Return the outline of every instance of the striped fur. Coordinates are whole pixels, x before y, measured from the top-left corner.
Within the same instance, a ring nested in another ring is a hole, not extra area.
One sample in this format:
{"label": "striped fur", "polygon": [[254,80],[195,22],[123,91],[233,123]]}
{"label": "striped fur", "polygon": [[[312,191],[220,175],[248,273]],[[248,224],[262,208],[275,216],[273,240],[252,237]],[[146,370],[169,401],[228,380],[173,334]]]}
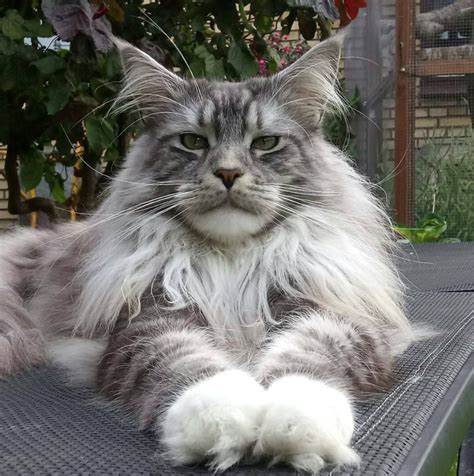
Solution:
{"label": "striped fur", "polygon": [[[138,106],[143,116],[144,128],[96,214],[80,223],[63,225],[48,231],[19,231],[1,239],[0,257],[0,374],[5,376],[49,358],[74,370],[78,382],[92,375],[100,393],[126,404],[136,415],[142,427],[154,427],[168,449],[170,458],[177,463],[205,462],[220,471],[248,456],[286,462],[298,469],[315,473],[327,463],[357,464],[358,458],[349,445],[353,429],[352,399],[390,387],[393,358],[412,341],[412,331],[403,311],[403,290],[391,260],[391,243],[385,214],[346,158],[324,140],[319,126],[326,110],[342,107],[334,87],[340,43],[337,39],[323,43],[278,76],[239,83],[184,81],[129,44],[116,40],[124,60],[126,83],[116,105],[119,111]],[[189,151],[179,139],[182,132],[204,135],[209,147]],[[218,168],[239,168],[242,173],[229,190],[214,173]],[[253,141],[264,134],[280,137],[272,151],[254,149]]]}

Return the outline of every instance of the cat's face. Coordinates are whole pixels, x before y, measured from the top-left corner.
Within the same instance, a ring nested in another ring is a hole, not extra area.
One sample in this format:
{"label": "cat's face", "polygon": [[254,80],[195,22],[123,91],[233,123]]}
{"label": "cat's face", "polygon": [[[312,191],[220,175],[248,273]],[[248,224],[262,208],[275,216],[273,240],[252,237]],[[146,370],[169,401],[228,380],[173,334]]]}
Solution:
{"label": "cat's face", "polygon": [[128,45],[120,44],[128,80],[123,97],[131,97],[141,110],[145,123],[145,130],[137,146],[141,152],[131,156],[135,162],[127,165],[135,175],[134,180],[158,183],[156,187],[148,187],[138,200],[156,205],[156,210],[179,221],[211,240],[229,242],[259,234],[277,224],[306,201],[318,199],[318,189],[323,197],[327,184],[318,179],[318,141],[323,140],[320,131],[320,121],[323,108],[337,100],[332,86],[339,52],[339,42],[333,42],[294,64],[292,68],[270,79],[255,79],[240,83],[196,81],[185,81],[168,72],[148,57]]}

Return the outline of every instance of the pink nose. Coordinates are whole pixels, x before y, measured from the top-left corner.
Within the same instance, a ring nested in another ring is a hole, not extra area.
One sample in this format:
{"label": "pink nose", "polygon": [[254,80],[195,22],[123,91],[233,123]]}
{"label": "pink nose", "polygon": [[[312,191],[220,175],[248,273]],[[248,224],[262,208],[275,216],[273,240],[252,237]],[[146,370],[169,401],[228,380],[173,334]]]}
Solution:
{"label": "pink nose", "polygon": [[223,183],[227,189],[230,189],[233,185],[236,179],[242,176],[242,173],[240,169],[235,168],[233,169],[219,169],[214,172],[214,175],[222,180]]}

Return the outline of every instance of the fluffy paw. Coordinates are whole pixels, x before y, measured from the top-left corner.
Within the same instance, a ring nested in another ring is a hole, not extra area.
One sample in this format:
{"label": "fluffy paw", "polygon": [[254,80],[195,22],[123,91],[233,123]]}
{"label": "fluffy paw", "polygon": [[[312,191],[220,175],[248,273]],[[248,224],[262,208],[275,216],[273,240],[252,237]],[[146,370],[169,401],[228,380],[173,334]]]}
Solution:
{"label": "fluffy paw", "polygon": [[264,388],[245,372],[234,370],[229,370],[216,375],[197,384],[190,388],[182,395],[177,400],[166,413],[163,424],[163,441],[167,447],[170,455],[176,463],[185,464],[207,461],[215,470],[224,470],[238,462],[256,442],[263,412],[266,395]]}
{"label": "fluffy paw", "polygon": [[285,462],[300,470],[315,474],[326,464],[347,465],[358,465],[359,457],[349,446],[354,427],[352,412],[348,398],[341,392],[323,383],[301,376],[288,376],[275,381],[268,391],[268,401],[254,454],[258,457],[272,457],[272,463]]}

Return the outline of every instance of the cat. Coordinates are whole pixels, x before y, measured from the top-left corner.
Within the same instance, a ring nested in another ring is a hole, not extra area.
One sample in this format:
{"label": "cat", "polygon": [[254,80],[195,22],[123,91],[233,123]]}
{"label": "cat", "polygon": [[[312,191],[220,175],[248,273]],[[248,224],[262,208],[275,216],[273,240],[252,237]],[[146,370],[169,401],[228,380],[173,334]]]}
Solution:
{"label": "cat", "polygon": [[358,465],[359,457],[350,445],[354,425],[353,400],[391,387],[393,359],[413,341],[413,330],[403,311],[403,288],[391,259],[392,246],[388,220],[366,181],[355,171],[349,159],[325,140],[321,127],[325,112],[344,108],[335,86],[342,39],[337,35],[317,45],[286,69],[272,76],[233,83],[182,79],[130,44],[116,38],[124,66],[124,86],[115,106],[120,112],[137,106],[144,126],[96,214],[82,221],[59,225],[51,230],[20,230],[3,237],[0,243],[0,373],[4,377],[49,359],[68,368],[79,382],[95,382],[99,393],[123,403],[135,413],[142,428],[154,428],[175,464],[205,463],[219,472],[250,456],[256,460],[287,463],[297,469],[315,473],[327,464]]}

